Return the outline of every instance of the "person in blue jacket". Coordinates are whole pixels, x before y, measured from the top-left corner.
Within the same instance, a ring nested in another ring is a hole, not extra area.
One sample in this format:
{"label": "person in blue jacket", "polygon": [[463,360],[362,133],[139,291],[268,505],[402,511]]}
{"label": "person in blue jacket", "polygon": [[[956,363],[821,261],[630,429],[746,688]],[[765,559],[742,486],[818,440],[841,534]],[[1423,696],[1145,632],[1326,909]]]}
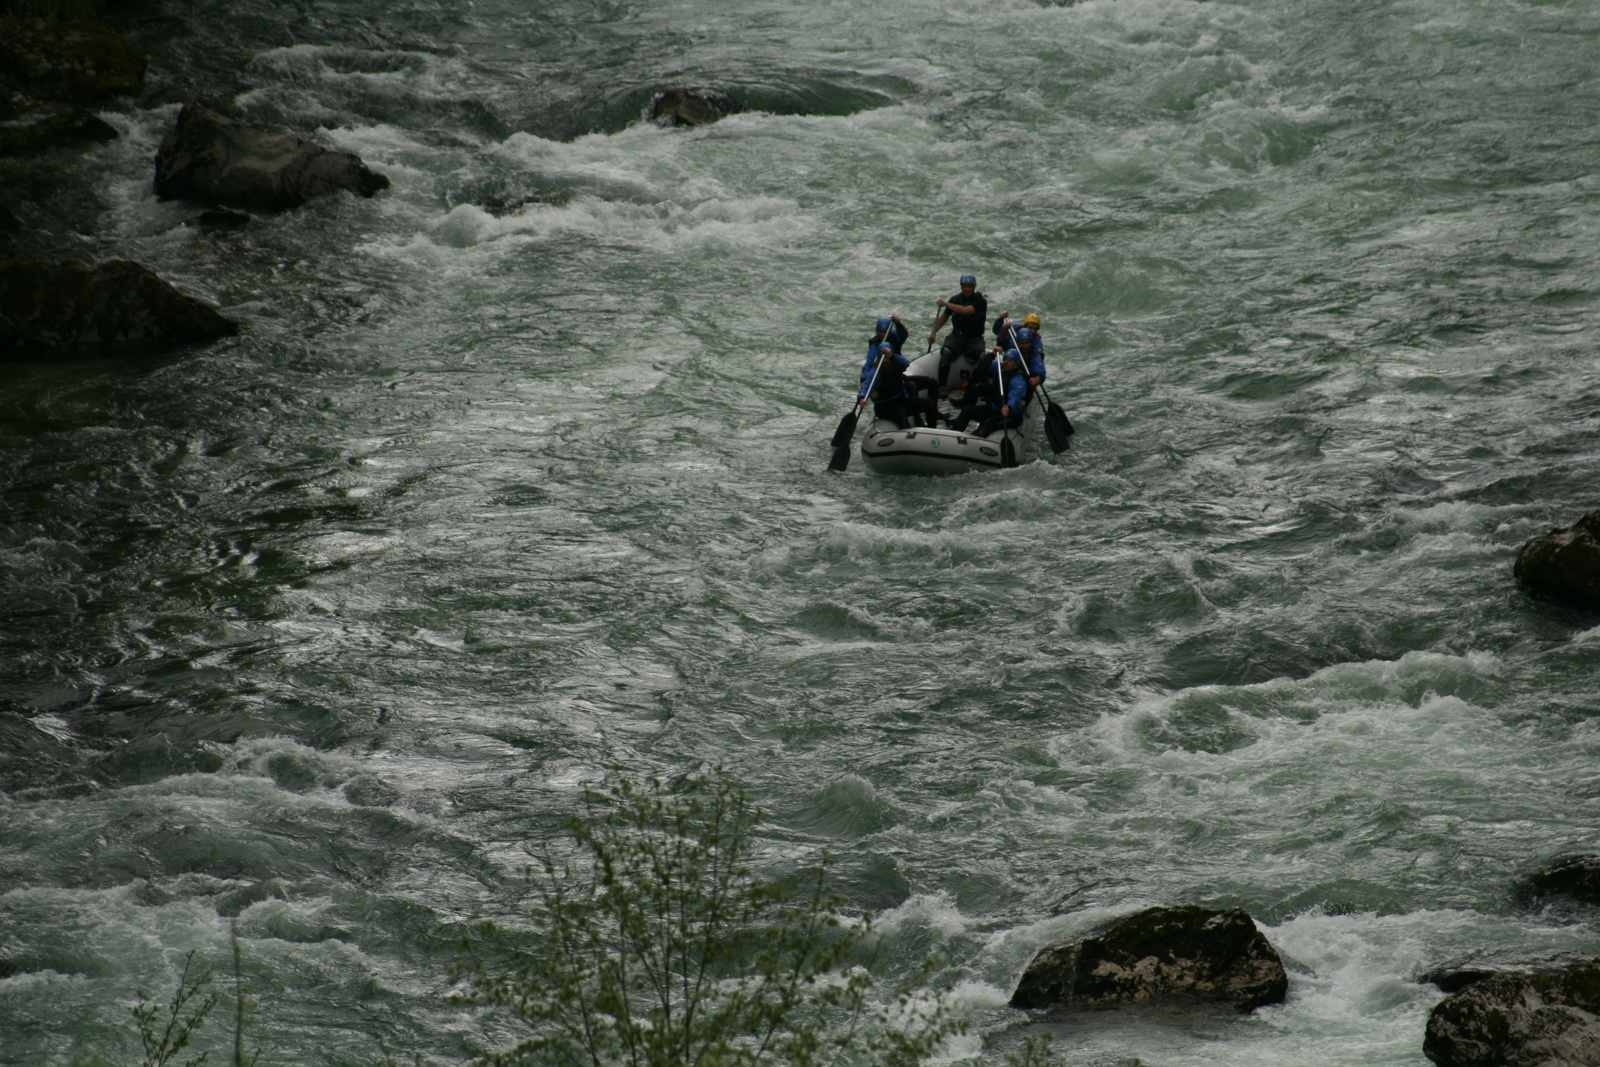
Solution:
{"label": "person in blue jacket", "polygon": [[[955,430],[964,430],[974,416],[984,415],[975,432],[977,436],[987,436],[1002,427],[1013,428],[1020,425],[1024,416],[1027,399],[1027,380],[1022,370],[1020,357],[1015,349],[1007,349],[1000,358],[1001,371],[993,391],[987,392],[980,403],[970,403],[950,425]],[[987,364],[986,371],[989,376],[994,377],[993,364]]]}
{"label": "person in blue jacket", "polygon": [[1030,390],[1046,379],[1043,339],[1036,328],[1039,323],[1039,316],[1030,313],[1024,320],[1024,325],[1020,327],[1008,322],[1009,311],[1002,311],[993,324],[998,351],[1008,348],[1016,348],[1024,366],[1028,368]]}
{"label": "person in blue jacket", "polygon": [[903,373],[909,366],[909,360],[894,350],[891,340],[870,346],[868,358],[862,369],[857,401],[858,407],[863,407],[870,400],[875,404],[874,413],[877,418],[890,420],[903,430],[915,425],[932,426],[937,417],[937,407],[935,401],[907,394]]}
{"label": "person in blue jacket", "polygon": [[1027,378],[1030,389],[1037,386],[1045,380],[1046,374],[1042,341],[1030,329],[1022,328],[1014,331],[1015,347],[1022,365],[1027,368]]}

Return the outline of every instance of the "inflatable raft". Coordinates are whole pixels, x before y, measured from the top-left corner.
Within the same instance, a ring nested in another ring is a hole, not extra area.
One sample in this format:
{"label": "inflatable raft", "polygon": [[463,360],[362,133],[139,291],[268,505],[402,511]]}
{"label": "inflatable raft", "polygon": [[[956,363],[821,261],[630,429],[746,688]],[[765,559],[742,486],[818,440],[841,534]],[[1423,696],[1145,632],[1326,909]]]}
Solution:
{"label": "inflatable raft", "polygon": [[[1011,440],[1011,456],[1020,457],[1029,419],[1026,415],[1021,425],[1011,430],[997,430],[986,438],[973,433],[977,420],[967,430],[921,427],[902,430],[891,420],[875,419],[868,425],[860,447],[863,458],[874,471],[891,474],[948,474],[1003,466],[1002,437]],[[938,352],[931,352],[914,360],[906,371],[906,388],[937,401],[942,420],[956,415],[947,399],[938,398]],[[972,360],[963,358],[951,367],[950,377],[958,381],[972,370]]]}

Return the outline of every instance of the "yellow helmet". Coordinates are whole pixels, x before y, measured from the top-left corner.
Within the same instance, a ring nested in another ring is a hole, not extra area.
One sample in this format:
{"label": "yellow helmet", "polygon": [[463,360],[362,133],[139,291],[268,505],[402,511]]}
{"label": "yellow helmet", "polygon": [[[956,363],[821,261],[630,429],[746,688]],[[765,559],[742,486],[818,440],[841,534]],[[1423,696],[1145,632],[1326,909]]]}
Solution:
{"label": "yellow helmet", "polygon": [[1028,314],[1023,321],[1023,326],[1030,328],[1037,328],[1041,323],[1040,317],[1036,314]]}

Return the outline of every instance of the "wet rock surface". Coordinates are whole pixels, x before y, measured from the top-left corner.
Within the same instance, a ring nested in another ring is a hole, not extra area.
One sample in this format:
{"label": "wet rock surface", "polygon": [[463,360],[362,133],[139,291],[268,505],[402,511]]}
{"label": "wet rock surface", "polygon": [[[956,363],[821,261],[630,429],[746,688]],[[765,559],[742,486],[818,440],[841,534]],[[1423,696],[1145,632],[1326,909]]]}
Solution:
{"label": "wet rock surface", "polygon": [[724,91],[708,88],[681,87],[667,90],[659,94],[652,103],[651,118],[658,124],[668,126],[697,126],[709,124],[742,110],[741,105]]}
{"label": "wet rock surface", "polygon": [[118,137],[115,129],[82,106],[122,94],[134,94],[141,90],[146,61],[129,43],[100,24],[88,21],[57,23],[0,14],[0,155],[24,154],[74,140],[104,141]]}
{"label": "wet rock surface", "polygon": [[1531,539],[1523,547],[1514,565],[1515,578],[1535,592],[1584,607],[1600,609],[1600,508],[1587,513],[1569,527],[1555,529]]}
{"label": "wet rock surface", "polygon": [[1499,974],[1475,981],[1436,1006],[1427,1024],[1423,1052],[1440,1067],[1589,1067],[1600,1062],[1600,961],[1590,961],[1551,975]]}
{"label": "wet rock surface", "polygon": [[1535,902],[1543,898],[1562,896],[1585,903],[1600,904],[1600,855],[1585,854],[1563,858],[1527,876],[1520,886],[1521,895],[1526,902]]}
{"label": "wet rock surface", "polygon": [[287,133],[250,126],[226,117],[192,100],[182,110],[175,127],[162,142],[156,157],[155,193],[163,199],[185,199],[256,210],[286,210],[318,198],[348,191],[367,198],[390,185],[388,178],[371,170],[354,154],[330,150]]}
{"label": "wet rock surface", "polygon": [[238,333],[238,327],[207,304],[183,294],[144,267],[128,261],[111,261],[94,269],[72,262],[53,263],[30,256],[15,256],[0,262],[0,358],[24,358],[52,354],[94,354],[125,346],[203,342]]}
{"label": "wet rock surface", "polygon": [[1150,909],[1122,918],[1094,935],[1051,942],[1043,947],[1026,969],[1010,1002],[1012,1007],[1061,1011],[1184,998],[1230,1003],[1242,1012],[1285,999],[1288,979],[1278,955],[1247,913],[1238,908],[1220,911],[1190,906]]}

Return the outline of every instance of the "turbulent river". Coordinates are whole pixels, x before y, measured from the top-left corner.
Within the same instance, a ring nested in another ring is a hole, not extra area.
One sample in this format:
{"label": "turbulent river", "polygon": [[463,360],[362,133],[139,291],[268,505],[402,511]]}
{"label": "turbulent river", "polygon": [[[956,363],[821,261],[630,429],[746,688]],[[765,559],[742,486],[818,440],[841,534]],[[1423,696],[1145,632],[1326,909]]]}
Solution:
{"label": "turbulent river", "polygon": [[[138,260],[246,325],[240,338],[187,352],[0,369],[0,976],[0,1063],[135,1062],[134,989],[168,995],[187,951],[227,969],[235,917],[265,1064],[371,1064],[377,1035],[409,1058],[461,1063],[507,1031],[447,1000],[461,921],[495,902],[608,766],[670,776],[723,763],[769,813],[758,845],[779,866],[831,852],[851,901],[876,911],[906,961],[937,952],[973,1029],[944,1059],[994,1064],[1028,1022],[1005,1001],[1038,946],[1151,903],[1245,907],[1285,958],[1289,1000],[1244,1017],[1190,1012],[1088,1016],[1053,1026],[1068,1064],[1421,1065],[1432,968],[1482,951],[1600,953],[1594,918],[1519,906],[1516,878],[1559,855],[1600,846],[1600,620],[1520,593],[1509,571],[1524,540],[1600,504],[1600,10],[1584,0],[893,2],[157,2],[107,16],[153,59],[144,97],[105,110],[121,140],[4,165],[26,252]],[[1055,456],[1037,425],[1019,468],[937,479],[824,469],[875,318],[901,314],[920,353],[936,306],[970,270],[994,308],[1042,315],[1053,389],[1079,433]],[[153,152],[189,94],[359,154],[393,185],[207,234],[151,191]],[[748,110],[701,129],[661,129],[641,118],[655,91],[674,85],[718,85]]]}

